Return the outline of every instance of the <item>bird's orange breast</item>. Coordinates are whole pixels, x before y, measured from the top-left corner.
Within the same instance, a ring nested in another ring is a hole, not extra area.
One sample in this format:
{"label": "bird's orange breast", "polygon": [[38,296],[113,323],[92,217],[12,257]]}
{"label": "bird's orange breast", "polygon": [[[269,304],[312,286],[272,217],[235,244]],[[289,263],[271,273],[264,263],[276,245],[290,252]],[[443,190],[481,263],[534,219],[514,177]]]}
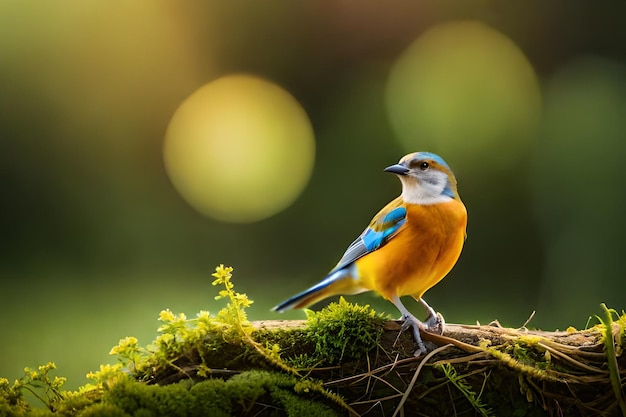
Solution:
{"label": "bird's orange breast", "polygon": [[449,202],[429,205],[406,205],[407,215],[406,222],[395,235],[383,246],[356,261],[359,284],[365,288],[376,291],[387,299],[397,296],[410,295],[419,298],[450,271],[459,258],[466,235],[467,213],[463,204],[456,199]]}

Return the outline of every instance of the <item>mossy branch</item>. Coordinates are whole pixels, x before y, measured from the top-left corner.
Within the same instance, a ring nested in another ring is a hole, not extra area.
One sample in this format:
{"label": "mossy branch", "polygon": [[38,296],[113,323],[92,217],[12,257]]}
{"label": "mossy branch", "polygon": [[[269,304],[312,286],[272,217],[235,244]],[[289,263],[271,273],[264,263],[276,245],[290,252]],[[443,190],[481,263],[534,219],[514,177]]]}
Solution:
{"label": "mossy branch", "polygon": [[[626,316],[603,306],[604,315],[595,327],[582,331],[548,332],[503,328],[496,322],[486,326],[448,325],[443,335],[423,333],[422,338],[432,349],[426,356],[413,356],[416,347],[411,334],[401,331],[401,324],[379,315],[370,308],[349,303],[342,298],[319,312],[307,311],[307,320],[249,322],[244,310],[253,302],[245,295],[236,292],[232,283],[232,268],[221,265],[215,271],[213,284],[223,287],[216,298],[227,300],[227,305],[215,315],[202,310],[194,319],[164,309],[159,315],[159,334],[152,344],[142,347],[134,337],[123,338],[110,352],[119,359],[116,365],[101,365],[100,370],[87,375],[95,382],[72,392],[62,390],[63,378],[49,376],[55,364],[44,365],[37,371],[27,369],[24,377],[12,384],[0,377],[0,415],[81,415],[85,416],[132,415],[230,415],[257,416],[418,415],[441,416],[453,415],[570,416],[626,416],[624,389],[626,362],[623,352],[626,330]],[[23,398],[25,390],[34,392],[47,406],[47,410],[33,409]]]}

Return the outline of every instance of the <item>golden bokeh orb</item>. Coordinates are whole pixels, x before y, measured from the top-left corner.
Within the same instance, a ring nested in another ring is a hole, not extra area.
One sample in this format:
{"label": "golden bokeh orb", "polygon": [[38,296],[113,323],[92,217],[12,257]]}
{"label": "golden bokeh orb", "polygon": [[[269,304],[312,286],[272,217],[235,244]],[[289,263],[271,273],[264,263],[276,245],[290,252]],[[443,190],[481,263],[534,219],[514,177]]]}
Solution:
{"label": "golden bokeh orb", "polygon": [[534,70],[521,49],[507,36],[483,23],[476,21],[448,21],[430,28],[412,43],[393,65],[386,87],[386,101],[389,118],[396,135],[406,151],[429,150],[440,152],[453,160],[481,159],[484,164],[505,165],[522,156],[531,148],[541,115],[541,94]]}
{"label": "golden bokeh orb", "polygon": [[289,207],[302,192],[311,176],[315,155],[314,133],[306,112],[293,96],[274,83],[252,75],[239,74],[225,76],[203,86],[186,99],[175,112],[167,129],[164,147],[164,159],[167,172],[174,186],[185,200],[198,211],[217,220],[231,222],[252,222],[267,218]]}

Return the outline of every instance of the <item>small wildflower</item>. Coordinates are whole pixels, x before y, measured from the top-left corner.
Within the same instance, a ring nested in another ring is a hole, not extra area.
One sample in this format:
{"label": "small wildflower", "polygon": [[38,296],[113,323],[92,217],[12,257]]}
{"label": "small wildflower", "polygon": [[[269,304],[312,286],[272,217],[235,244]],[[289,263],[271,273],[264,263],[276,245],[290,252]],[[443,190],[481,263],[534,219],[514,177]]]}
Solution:
{"label": "small wildflower", "polygon": [[167,309],[166,310],[162,310],[159,314],[159,316],[158,320],[160,321],[169,322],[173,322],[175,319],[175,317],[171,310]]}
{"label": "small wildflower", "polygon": [[133,351],[136,351],[138,347],[138,340],[134,337],[130,336],[123,339],[120,339],[119,343],[110,350],[109,355],[118,355],[127,354]]}
{"label": "small wildflower", "polygon": [[217,296],[213,297],[216,299],[214,300],[219,300],[223,298],[225,298],[229,296],[229,291],[225,290],[220,290]]}
{"label": "small wildflower", "polygon": [[122,365],[118,363],[114,365],[100,365],[99,371],[87,373],[86,377],[91,380],[95,382],[99,386],[105,386],[108,388],[110,388],[121,379],[127,375],[123,371]]}
{"label": "small wildflower", "polygon": [[232,275],[233,267],[225,267],[221,264],[215,268],[216,272],[211,275],[216,278],[211,285],[217,285],[226,284],[230,284],[230,279]]}
{"label": "small wildflower", "polygon": [[245,293],[241,294],[242,293],[235,293],[235,299],[239,306],[243,308],[250,307],[251,304],[253,304],[253,300],[250,300]]}
{"label": "small wildflower", "polygon": [[209,320],[211,317],[209,312],[204,310],[201,310],[197,315],[198,320],[204,321],[205,320]]}
{"label": "small wildflower", "polygon": [[64,377],[55,376],[53,380],[52,385],[56,387],[60,387],[66,383],[67,379],[68,378]]}
{"label": "small wildflower", "polygon": [[160,335],[156,338],[156,343],[160,345],[167,345],[172,342],[175,338],[175,336],[169,333],[165,333]]}
{"label": "small wildflower", "polygon": [[44,373],[54,369],[56,369],[56,365],[52,362],[49,362],[45,365],[40,365],[38,368],[39,372]]}
{"label": "small wildflower", "polygon": [[33,370],[28,367],[25,367],[24,370],[25,375],[32,380],[36,379],[38,375],[37,371]]}

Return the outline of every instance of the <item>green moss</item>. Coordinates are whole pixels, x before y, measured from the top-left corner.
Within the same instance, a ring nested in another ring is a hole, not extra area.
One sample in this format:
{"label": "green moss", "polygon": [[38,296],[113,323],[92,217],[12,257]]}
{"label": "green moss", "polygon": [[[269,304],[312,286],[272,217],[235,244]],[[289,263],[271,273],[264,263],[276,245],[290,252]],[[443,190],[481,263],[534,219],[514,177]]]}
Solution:
{"label": "green moss", "polygon": [[323,404],[322,403],[302,398],[286,390],[278,389],[272,393],[272,398],[281,404],[282,404],[288,416],[300,416],[323,417],[333,417],[338,416],[336,412]]}
{"label": "green moss", "polygon": [[367,305],[363,306],[349,303],[343,297],[336,303],[331,303],[325,308],[317,312],[307,310],[307,326],[302,328],[253,333],[253,337],[258,340],[266,346],[273,346],[278,345],[281,360],[285,362],[290,368],[306,370],[313,367],[336,365],[364,358],[366,354],[377,348],[383,331],[382,324],[388,319],[383,315],[378,314]]}
{"label": "green moss", "polygon": [[211,379],[196,383],[185,381],[165,386],[147,385],[128,378],[120,381],[109,391],[105,393],[100,404],[96,404],[82,411],[81,415],[94,416],[104,415],[108,410],[118,415],[147,416],[234,416],[276,415],[285,416],[336,416],[337,414],[330,408],[313,400],[314,395],[296,392],[297,379],[279,372],[249,371],[237,375],[227,380]]}
{"label": "green moss", "polygon": [[210,379],[198,383],[192,386],[190,391],[195,400],[190,409],[190,415],[202,415],[220,417],[227,417],[232,415],[231,399],[226,394],[227,387],[224,381],[219,379]]}
{"label": "green moss", "polygon": [[95,404],[84,410],[78,414],[78,417],[126,417],[129,415],[120,408],[114,405],[110,404],[104,404]]}
{"label": "green moss", "polygon": [[383,331],[382,324],[388,318],[377,313],[367,305],[363,306],[348,303],[342,296],[338,303],[332,303],[326,308],[318,312],[307,310],[307,321],[308,325],[306,330],[307,338],[315,344],[315,350],[310,359],[310,364],[336,364],[346,360],[352,360],[361,358],[377,346]]}
{"label": "green moss", "polygon": [[180,383],[161,387],[138,383],[129,379],[116,384],[107,394],[104,399],[105,402],[115,405],[127,413],[132,415],[169,416],[174,417],[188,415],[188,408],[192,398],[187,387]]}

